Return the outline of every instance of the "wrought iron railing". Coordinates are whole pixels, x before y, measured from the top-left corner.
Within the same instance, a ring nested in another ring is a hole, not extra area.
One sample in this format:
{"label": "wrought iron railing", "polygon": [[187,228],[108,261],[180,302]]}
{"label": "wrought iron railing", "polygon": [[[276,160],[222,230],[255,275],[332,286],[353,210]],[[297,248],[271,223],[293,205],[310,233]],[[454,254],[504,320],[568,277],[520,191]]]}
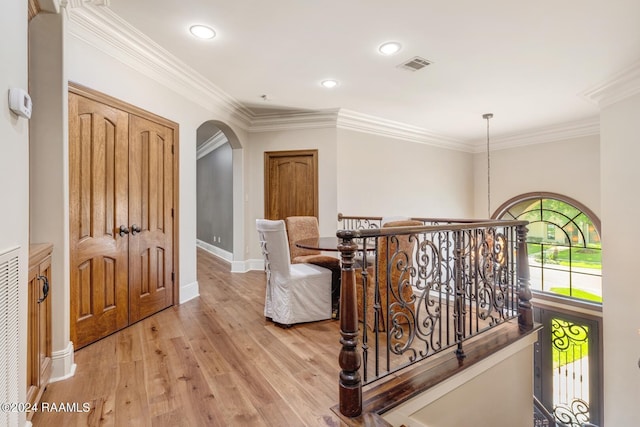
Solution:
{"label": "wrought iron railing", "polygon": [[381,218],[340,216],[343,223],[354,228],[338,230],[342,263],[341,307],[340,398],[340,412],[347,417],[358,416],[362,410],[362,387],[445,350],[454,349],[459,360],[465,357],[464,341],[517,317],[522,329],[533,329],[526,243],[526,221],[463,221],[444,219],[419,219],[424,225],[401,227],[380,227]]}
{"label": "wrought iron railing", "polygon": [[569,427],[562,424],[557,424],[554,417],[540,401],[534,396],[533,398],[534,420],[533,427]]}

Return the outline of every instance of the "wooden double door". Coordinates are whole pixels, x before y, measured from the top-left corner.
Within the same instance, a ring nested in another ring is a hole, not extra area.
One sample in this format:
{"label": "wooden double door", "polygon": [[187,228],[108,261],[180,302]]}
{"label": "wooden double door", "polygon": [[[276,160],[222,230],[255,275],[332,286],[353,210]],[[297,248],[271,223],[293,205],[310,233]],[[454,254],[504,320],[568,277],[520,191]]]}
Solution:
{"label": "wooden double door", "polygon": [[177,170],[174,153],[177,136],[177,124],[155,116],[96,92],[70,85],[69,101],[70,247],[71,307],[71,337],[76,348],[80,348],[173,304],[175,299],[174,248],[174,180]]}

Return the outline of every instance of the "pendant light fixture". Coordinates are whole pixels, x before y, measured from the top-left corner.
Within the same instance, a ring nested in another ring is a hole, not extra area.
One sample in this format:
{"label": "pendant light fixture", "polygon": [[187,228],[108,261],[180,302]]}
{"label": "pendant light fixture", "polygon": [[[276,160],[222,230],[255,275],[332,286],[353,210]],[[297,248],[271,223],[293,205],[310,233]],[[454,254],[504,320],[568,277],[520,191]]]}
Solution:
{"label": "pendant light fixture", "polygon": [[490,149],[490,143],[489,122],[493,115],[492,113],[487,113],[482,115],[483,119],[485,119],[487,124],[487,134],[486,138],[487,148],[487,208],[488,214],[487,218],[491,218],[491,172]]}

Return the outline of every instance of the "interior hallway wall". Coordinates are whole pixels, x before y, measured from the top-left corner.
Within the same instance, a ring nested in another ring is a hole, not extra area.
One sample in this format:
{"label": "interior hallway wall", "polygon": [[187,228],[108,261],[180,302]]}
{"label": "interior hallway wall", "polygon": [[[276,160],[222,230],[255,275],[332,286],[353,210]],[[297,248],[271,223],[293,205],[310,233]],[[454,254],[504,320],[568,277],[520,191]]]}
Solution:
{"label": "interior hallway wall", "polygon": [[[16,115],[10,111],[7,100],[9,88],[16,87],[28,90],[27,56],[28,52],[27,1],[10,1],[3,5],[3,10],[0,16],[0,49],[3,64],[0,68],[0,85],[3,102],[0,103],[0,180],[3,184],[3,207],[0,211],[0,221],[4,225],[0,234],[0,254],[19,246],[19,302],[18,306],[19,330],[18,366],[19,370],[18,381],[18,401],[24,402],[26,398],[26,382],[27,285],[29,232],[28,210],[29,206],[29,121]],[[25,414],[18,414],[20,425],[24,424]]]}
{"label": "interior hallway wall", "polygon": [[338,211],[346,215],[387,216],[395,215],[425,217],[467,218],[473,215],[473,156],[469,153],[441,148],[429,145],[349,130],[338,129]]}
{"label": "interior hallway wall", "polygon": [[[524,193],[542,191],[559,193],[579,201],[590,208],[599,217],[601,210],[600,193],[600,141],[598,135],[584,137],[491,151],[491,214],[503,203],[511,198]],[[487,152],[474,154],[474,194],[475,218],[487,218]]]}
{"label": "interior hallway wall", "polygon": [[640,294],[637,278],[638,241],[640,241],[640,230],[635,223],[640,207],[640,199],[637,195],[640,178],[640,168],[637,163],[640,156],[640,93],[634,95],[603,108],[601,114],[601,162],[603,274],[604,382],[604,417],[606,426],[640,426],[640,412],[637,407],[640,394]]}
{"label": "interior hallway wall", "polygon": [[226,143],[197,160],[197,239],[222,249],[228,252],[233,252],[233,166],[232,151],[230,143]]}

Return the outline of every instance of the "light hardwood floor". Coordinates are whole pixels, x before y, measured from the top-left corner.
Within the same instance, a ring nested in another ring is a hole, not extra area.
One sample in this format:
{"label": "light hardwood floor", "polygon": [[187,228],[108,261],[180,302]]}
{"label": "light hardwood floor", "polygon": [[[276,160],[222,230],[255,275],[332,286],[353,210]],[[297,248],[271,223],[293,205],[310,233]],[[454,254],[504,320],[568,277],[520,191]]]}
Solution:
{"label": "light hardwood floor", "polygon": [[296,325],[289,329],[281,329],[263,317],[265,278],[263,271],[231,275],[228,264],[198,249],[198,277],[200,297],[152,316],[76,352],[77,369],[73,378],[50,384],[43,396],[43,402],[90,404],[89,412],[37,412],[33,418],[34,426],[271,426],[337,426],[342,425],[330,408],[338,402],[338,384],[339,322],[333,320]]}

